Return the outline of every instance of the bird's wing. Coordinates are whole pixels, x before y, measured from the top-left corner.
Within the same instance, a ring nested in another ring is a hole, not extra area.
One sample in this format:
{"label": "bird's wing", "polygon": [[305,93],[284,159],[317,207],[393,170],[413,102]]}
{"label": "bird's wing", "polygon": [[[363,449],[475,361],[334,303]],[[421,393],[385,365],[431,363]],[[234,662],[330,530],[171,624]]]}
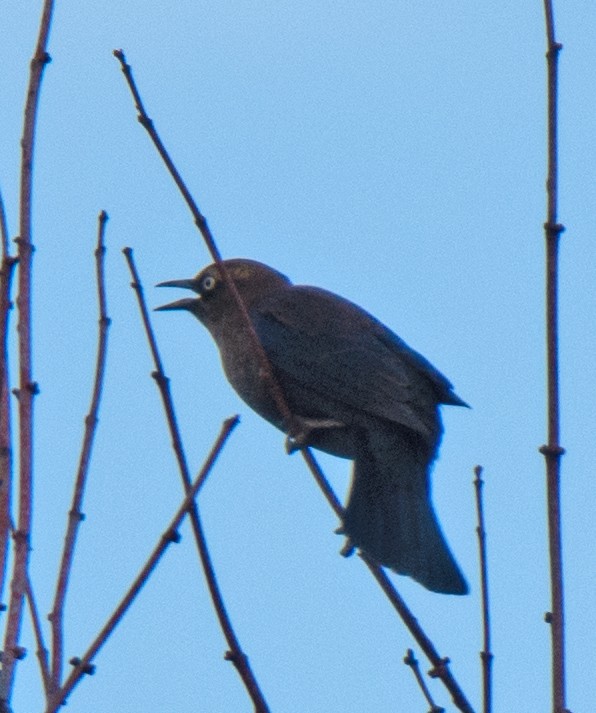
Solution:
{"label": "bird's wing", "polygon": [[436,405],[441,402],[459,403],[448,381],[425,360],[368,313],[347,300],[321,289],[301,286],[295,286],[275,292],[251,311],[256,331],[284,387],[284,379],[353,410],[400,423],[434,441],[437,435]]}

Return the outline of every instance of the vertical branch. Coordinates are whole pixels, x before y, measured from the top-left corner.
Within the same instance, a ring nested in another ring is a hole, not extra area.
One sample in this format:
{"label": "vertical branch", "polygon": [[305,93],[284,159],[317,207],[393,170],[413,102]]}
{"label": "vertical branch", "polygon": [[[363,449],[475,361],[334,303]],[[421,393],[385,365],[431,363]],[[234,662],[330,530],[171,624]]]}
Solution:
{"label": "vertical branch", "polygon": [[106,212],[102,211],[98,217],[98,237],[95,252],[99,318],[98,323],[98,337],[95,375],[89,411],[85,419],[85,429],[66,532],[52,612],[49,616],[52,626],[52,688],[57,689],[61,681],[63,665],[64,607],[79,526],[85,516],[81,511],[95,432],[98,420],[98,412],[104,377],[107,349],[107,338],[110,321],[107,315],[104,268],[105,246],[104,242],[105,228],[108,217]]}
{"label": "vertical branch", "polygon": [[474,483],[476,498],[477,518],[478,524],[476,529],[478,537],[482,601],[483,647],[481,655],[483,678],[483,713],[491,713],[492,707],[492,665],[493,655],[491,651],[491,645],[490,614],[488,588],[488,573],[486,543],[486,532],[485,528],[482,489],[484,482],[482,478],[482,466],[476,466]]}
{"label": "vertical branch", "polygon": [[0,230],[1,252],[0,283],[0,601],[2,601],[6,581],[8,546],[11,529],[10,513],[11,509],[12,474],[12,456],[10,418],[10,397],[8,355],[8,330],[9,314],[11,307],[10,297],[11,285],[16,259],[9,255],[8,230],[3,201],[0,194]]}
{"label": "vertical branch", "polygon": [[547,39],[548,103],[548,174],[546,187],[547,191],[547,219],[544,226],[546,243],[546,323],[547,345],[548,441],[540,450],[545,457],[547,489],[551,592],[551,610],[545,618],[551,627],[552,651],[552,679],[553,713],[564,713],[566,709],[565,696],[564,606],[560,494],[560,461],[564,451],[559,442],[560,412],[559,407],[558,350],[558,250],[560,236],[564,228],[557,220],[558,184],[558,118],[557,113],[558,91],[558,58],[562,45],[555,40],[555,33],[552,0],[544,0]]}
{"label": "vertical branch", "polygon": [[15,557],[0,679],[0,709],[8,707],[13,683],[15,661],[22,653],[18,646],[27,576],[32,509],[33,486],[32,477],[32,451],[33,399],[38,387],[32,380],[31,301],[32,252],[32,176],[35,130],[43,71],[50,58],[46,51],[53,8],[53,0],[44,0],[37,43],[30,67],[30,75],[24,112],[24,121],[21,145],[20,212],[20,235],[17,240],[19,261],[18,324],[19,378],[18,402],[19,422],[19,496],[17,529],[14,536]]}

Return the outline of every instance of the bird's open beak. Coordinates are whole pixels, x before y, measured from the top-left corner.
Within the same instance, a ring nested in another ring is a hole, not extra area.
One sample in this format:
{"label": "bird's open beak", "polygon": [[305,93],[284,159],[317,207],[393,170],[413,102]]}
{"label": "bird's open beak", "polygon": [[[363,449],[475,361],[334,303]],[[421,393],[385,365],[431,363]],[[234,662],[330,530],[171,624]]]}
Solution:
{"label": "bird's open beak", "polygon": [[[191,310],[197,301],[197,298],[184,298],[171,303],[170,303],[154,308],[154,311],[183,310]],[[182,279],[180,280],[173,280],[160,283],[155,286],[160,287],[173,287],[191,290],[198,293],[198,290],[196,281],[192,279]]]}

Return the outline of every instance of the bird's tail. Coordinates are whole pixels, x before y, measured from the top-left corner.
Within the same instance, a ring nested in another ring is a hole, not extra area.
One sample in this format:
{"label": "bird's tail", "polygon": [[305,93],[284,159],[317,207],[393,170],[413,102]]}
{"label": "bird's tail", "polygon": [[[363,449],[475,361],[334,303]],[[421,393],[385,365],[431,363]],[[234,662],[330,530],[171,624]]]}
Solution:
{"label": "bird's tail", "polygon": [[452,594],[467,594],[468,586],[443,536],[430,500],[429,458],[422,444],[408,431],[396,431],[394,426],[390,433],[371,429],[362,434],[356,458],[350,495],[344,517],[343,530],[353,545],[360,548],[377,562],[401,574],[410,576],[428,589],[436,592]]}

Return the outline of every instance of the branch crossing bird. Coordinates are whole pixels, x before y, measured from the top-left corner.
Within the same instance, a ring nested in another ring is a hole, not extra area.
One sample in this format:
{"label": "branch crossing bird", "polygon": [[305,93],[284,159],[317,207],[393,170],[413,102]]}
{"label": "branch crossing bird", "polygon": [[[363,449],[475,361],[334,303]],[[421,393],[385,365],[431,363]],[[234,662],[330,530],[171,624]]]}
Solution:
{"label": "branch crossing bird", "polygon": [[[373,316],[346,299],[320,288],[292,284],[287,277],[262,263],[246,259],[231,259],[223,262],[242,299],[289,408],[303,433],[298,442],[354,462],[351,488],[340,531],[347,536],[350,547],[360,548],[378,563],[410,577],[434,592],[465,595],[469,588],[442,534],[431,500],[430,469],[436,457],[442,433],[439,405],[468,406],[454,392],[451,383],[431,364]],[[189,311],[209,330],[219,349],[224,371],[233,388],[249,406],[283,432],[289,428],[273,398],[244,318],[214,263],[190,279],[168,281],[159,285],[192,290],[196,294],[156,309]]]}

